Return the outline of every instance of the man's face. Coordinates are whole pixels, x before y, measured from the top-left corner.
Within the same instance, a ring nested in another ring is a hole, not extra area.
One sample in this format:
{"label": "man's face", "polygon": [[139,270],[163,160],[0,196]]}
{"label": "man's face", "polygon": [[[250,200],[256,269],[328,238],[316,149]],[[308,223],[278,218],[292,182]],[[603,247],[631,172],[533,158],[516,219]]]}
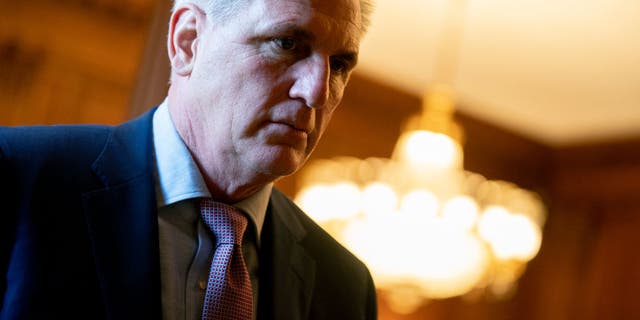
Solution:
{"label": "man's face", "polygon": [[191,95],[193,103],[184,107],[188,123],[177,124],[178,127],[188,127],[190,133],[185,140],[202,165],[208,165],[201,159],[216,159],[225,163],[211,164],[229,166],[238,176],[249,173],[275,178],[293,173],[303,164],[318,142],[342,96],[351,71],[356,62],[361,33],[359,0],[255,0],[227,21],[215,21],[207,15],[206,24],[198,38],[193,70],[188,80],[187,94]]}

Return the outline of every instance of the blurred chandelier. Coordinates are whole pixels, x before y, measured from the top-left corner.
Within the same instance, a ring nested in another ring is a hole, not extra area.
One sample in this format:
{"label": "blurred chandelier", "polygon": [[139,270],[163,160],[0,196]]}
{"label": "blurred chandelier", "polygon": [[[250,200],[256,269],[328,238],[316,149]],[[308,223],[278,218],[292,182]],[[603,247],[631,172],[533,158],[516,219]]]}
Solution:
{"label": "blurred chandelier", "polygon": [[[514,291],[516,281],[524,271],[527,263],[538,254],[542,238],[541,230],[547,213],[538,195],[507,182],[487,180],[482,175],[463,170],[462,129],[452,120],[455,107],[453,90],[448,86],[439,84],[430,87],[424,97],[421,114],[411,118],[397,143],[391,158],[375,158],[361,159],[346,157],[310,162],[300,174],[301,189],[294,199],[311,217],[367,264],[372,272],[377,287],[386,297],[390,307],[400,313],[411,313],[426,300],[484,293],[497,297],[506,297]],[[441,56],[455,47],[459,38],[460,29],[450,28],[450,32],[459,32],[444,37]],[[449,66],[454,66],[455,55],[449,55]],[[445,64],[441,64],[439,70],[441,80]],[[458,10],[465,0],[457,0]],[[443,74],[452,74],[453,67]],[[454,10],[449,13],[461,13]]]}
{"label": "blurred chandelier", "polygon": [[295,201],[317,222],[365,262],[372,271],[377,287],[386,294],[391,307],[397,312],[410,313],[426,299],[446,298],[484,290],[498,297],[509,294],[526,265],[537,253],[541,244],[541,228],[545,219],[545,208],[537,195],[504,181],[492,181],[462,168],[462,150],[459,142],[452,137],[461,135],[461,131],[451,119],[453,108],[450,92],[446,87],[436,87],[427,93],[422,114],[409,122],[408,129],[401,135],[391,158],[369,158],[364,160],[346,157],[311,162],[301,173],[302,187]]}

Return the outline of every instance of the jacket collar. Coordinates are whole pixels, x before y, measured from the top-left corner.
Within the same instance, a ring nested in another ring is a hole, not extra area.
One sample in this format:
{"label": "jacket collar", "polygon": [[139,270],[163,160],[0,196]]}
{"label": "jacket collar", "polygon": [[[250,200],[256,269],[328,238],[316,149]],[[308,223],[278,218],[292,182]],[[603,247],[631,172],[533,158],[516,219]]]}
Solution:
{"label": "jacket collar", "polygon": [[316,262],[306,251],[302,243],[307,233],[299,217],[302,212],[288,199],[274,187],[270,200],[269,210],[262,237],[265,243],[261,252],[261,268],[263,272],[261,278],[260,309],[259,314],[261,318],[274,319],[306,319],[309,315],[310,305],[315,282]]}
{"label": "jacket collar", "polygon": [[161,307],[157,215],[155,196],[154,163],[151,121],[154,109],[139,118],[120,126],[114,127],[103,150],[92,166],[92,170],[104,184],[104,188],[83,194],[83,201],[97,269],[107,313],[110,318],[126,319],[133,318],[160,318]]}

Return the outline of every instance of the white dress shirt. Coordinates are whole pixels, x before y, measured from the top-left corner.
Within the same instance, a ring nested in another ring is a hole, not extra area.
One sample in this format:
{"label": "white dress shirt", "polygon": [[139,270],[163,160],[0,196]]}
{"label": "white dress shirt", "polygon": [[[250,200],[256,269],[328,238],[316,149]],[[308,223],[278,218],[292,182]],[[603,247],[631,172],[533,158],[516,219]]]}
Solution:
{"label": "white dress shirt", "polygon": [[[170,115],[166,99],[153,114],[153,131],[156,165],[156,191],[158,212],[161,290],[163,319],[200,319],[209,271],[210,263],[215,247],[214,237],[200,217],[199,198],[211,196],[202,176],[190,153],[176,130]],[[248,198],[232,205],[245,213],[249,219],[249,227],[244,236],[242,248],[251,279],[254,299],[254,320],[257,314],[258,288],[258,252],[260,245],[260,237],[273,184],[269,184]]]}

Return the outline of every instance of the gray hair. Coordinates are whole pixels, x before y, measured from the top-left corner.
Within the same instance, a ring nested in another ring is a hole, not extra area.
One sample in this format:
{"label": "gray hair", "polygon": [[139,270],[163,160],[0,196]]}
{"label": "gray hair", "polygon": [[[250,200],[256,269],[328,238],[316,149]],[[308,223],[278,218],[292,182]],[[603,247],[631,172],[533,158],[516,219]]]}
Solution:
{"label": "gray hair", "polygon": [[[211,15],[219,21],[225,21],[230,18],[251,0],[175,0],[172,11],[179,5],[190,2],[198,5],[205,10],[206,13]],[[359,0],[361,13],[362,25],[362,32],[365,33],[370,24],[370,20],[374,5],[372,0]]]}

